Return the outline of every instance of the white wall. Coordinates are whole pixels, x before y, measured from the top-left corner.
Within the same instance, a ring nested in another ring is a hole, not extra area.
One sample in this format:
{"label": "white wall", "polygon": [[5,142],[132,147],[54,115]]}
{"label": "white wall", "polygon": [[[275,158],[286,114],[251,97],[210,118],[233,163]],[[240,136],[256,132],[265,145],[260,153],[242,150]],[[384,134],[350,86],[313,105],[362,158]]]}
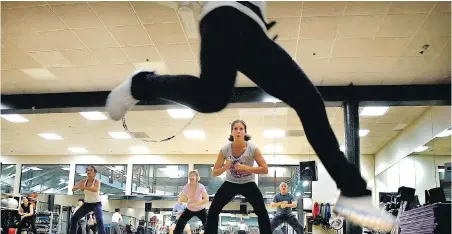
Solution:
{"label": "white wall", "polygon": [[410,155],[400,161],[381,173],[376,178],[376,192],[397,192],[399,187],[403,186],[408,187],[415,188],[421,205],[425,203],[425,190],[431,189],[440,186],[438,174],[438,166],[442,166],[447,162],[451,161],[450,155],[445,156],[425,155]]}
{"label": "white wall", "polygon": [[421,116],[405,129],[393,140],[381,149],[375,154],[375,176],[381,173],[404,158],[412,153],[414,149],[427,143],[439,133],[451,126],[451,106],[435,106],[430,108],[424,113]]}

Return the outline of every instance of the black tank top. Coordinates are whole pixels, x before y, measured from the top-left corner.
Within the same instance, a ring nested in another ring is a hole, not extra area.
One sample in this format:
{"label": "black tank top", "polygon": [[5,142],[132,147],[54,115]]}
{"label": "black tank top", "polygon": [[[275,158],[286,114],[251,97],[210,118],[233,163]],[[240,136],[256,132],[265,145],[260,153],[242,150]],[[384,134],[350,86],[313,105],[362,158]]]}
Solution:
{"label": "black tank top", "polygon": [[30,213],[30,209],[31,203],[28,203],[28,206],[25,206],[23,202],[21,205],[22,211],[23,209],[23,213],[28,213],[26,214]]}

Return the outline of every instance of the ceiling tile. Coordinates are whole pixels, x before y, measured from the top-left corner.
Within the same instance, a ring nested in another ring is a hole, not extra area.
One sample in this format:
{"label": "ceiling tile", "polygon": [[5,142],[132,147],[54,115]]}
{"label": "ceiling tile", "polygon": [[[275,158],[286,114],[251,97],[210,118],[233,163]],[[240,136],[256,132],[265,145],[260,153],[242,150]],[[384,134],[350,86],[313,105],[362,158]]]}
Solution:
{"label": "ceiling tile", "polygon": [[188,45],[188,43],[184,43],[186,44],[180,44],[160,45],[156,45],[157,48],[164,61],[173,61],[190,60],[194,60],[194,58]]}
{"label": "ceiling tile", "polygon": [[67,24],[69,28],[98,28],[103,27],[101,23],[96,16],[87,3],[77,3],[79,4],[61,5],[52,5],[51,7],[55,12],[63,21],[63,22]]}
{"label": "ceiling tile", "polygon": [[118,45],[108,31],[104,28],[98,28],[94,29],[90,28],[91,29],[75,29],[74,31],[76,34],[85,45],[90,48],[100,48],[117,47]]}
{"label": "ceiling tile", "polygon": [[344,16],[342,19],[342,23],[339,28],[338,37],[341,38],[373,38],[378,31],[384,19],[384,15],[371,15],[369,16]]}
{"label": "ceiling tile", "polygon": [[1,70],[12,70],[16,68],[11,64],[7,62],[6,63],[5,56],[5,55],[0,56],[2,57],[1,60]]}
{"label": "ceiling tile", "polygon": [[371,45],[373,40],[371,39],[355,39],[349,38],[347,39],[343,38],[341,39],[337,39],[334,46],[332,54],[332,57],[361,57],[366,55]]}
{"label": "ceiling tile", "polygon": [[182,62],[177,61],[179,62],[166,62],[166,64],[170,72],[170,74],[175,75],[183,74],[187,74],[199,77],[200,71],[196,64],[196,62],[192,61],[186,61]]}
{"label": "ceiling tile", "polygon": [[401,72],[404,72],[408,74],[416,74],[421,72],[426,69],[429,64],[429,62],[424,60],[422,57],[400,57],[394,67],[394,70]]}
{"label": "ceiling tile", "polygon": [[133,63],[137,63],[149,61],[150,62],[158,62],[162,61],[154,45],[147,45],[149,46],[129,47],[124,47],[123,49],[124,51]]}
{"label": "ceiling tile", "polygon": [[445,70],[428,70],[423,72],[417,77],[412,81],[412,84],[449,84],[452,82],[450,81],[451,73],[450,68],[449,71]]}
{"label": "ceiling tile", "polygon": [[329,62],[328,68],[327,71],[328,73],[341,72],[348,72],[348,73],[357,71],[361,64],[362,59],[360,58],[331,58]]}
{"label": "ceiling tile", "polygon": [[200,60],[199,55],[200,57],[200,43],[190,43],[190,46],[195,57],[195,59],[199,61]]}
{"label": "ceiling tile", "polygon": [[122,47],[131,46],[146,45],[150,45],[151,43],[150,39],[143,27],[144,26],[138,25],[134,25],[130,26],[126,26],[114,27],[107,28]]}
{"label": "ceiling tile", "polygon": [[29,77],[35,80],[41,81],[45,81],[58,80],[58,77],[57,77],[47,69],[43,68],[40,68],[36,69],[22,69],[21,71]]}
{"label": "ceiling tile", "polygon": [[17,34],[8,34],[7,36],[26,52],[31,51],[48,51],[53,50],[53,49],[52,45],[44,40],[35,32],[25,32],[27,33]]}
{"label": "ceiling tile", "polygon": [[136,70],[132,63],[126,63],[125,64],[109,65],[107,65],[107,69],[111,76],[120,81],[122,81],[126,79],[126,77],[129,77]]}
{"label": "ceiling tile", "polygon": [[246,76],[239,72],[238,73],[236,79],[235,87],[254,87],[257,85],[247,77]]}
{"label": "ceiling tile", "polygon": [[448,13],[438,13],[430,14],[423,25],[422,26],[420,30],[421,32],[424,31],[429,34],[433,36],[443,36],[450,37],[451,35],[451,14],[450,12]]}
{"label": "ceiling tile", "polygon": [[102,65],[101,61],[92,54],[86,49],[79,49],[75,50],[61,50],[60,53],[64,56],[73,64],[77,66]]}
{"label": "ceiling tile", "polygon": [[307,1],[303,3],[303,8],[302,15],[303,17],[322,16],[338,16],[342,15],[345,9],[346,3],[347,2],[338,2],[333,1],[315,2]]}
{"label": "ceiling tile", "polygon": [[409,15],[387,15],[378,33],[377,32],[377,37],[412,37],[421,26],[428,14],[411,14]]}
{"label": "ceiling tile", "polygon": [[22,52],[21,53],[4,55],[5,61],[10,65],[18,69],[41,68],[43,66],[39,64],[39,63],[30,56]]}
{"label": "ceiling tile", "polygon": [[104,66],[85,66],[81,67],[77,67],[77,69],[81,75],[81,77],[87,77],[83,79],[89,80],[92,84],[94,82],[92,81],[100,82],[102,82],[98,80],[105,80],[112,79],[112,76],[111,78],[110,74]]}
{"label": "ceiling tile", "polygon": [[334,40],[335,39],[317,39],[313,40],[307,39],[303,39],[298,41],[297,59],[302,58],[328,58],[330,55]]}
{"label": "ceiling tile", "polygon": [[164,23],[178,23],[178,19],[175,10],[171,8],[161,5],[156,2],[138,1],[132,1],[131,3],[139,18],[143,24]]}
{"label": "ceiling tile", "polygon": [[[438,37],[428,33],[424,31],[419,31],[404,51],[402,56],[422,56],[427,60],[431,60],[449,41],[451,37]],[[429,45],[428,49],[424,50],[422,47],[425,45]],[[425,51],[421,54],[420,53],[421,51]]]}
{"label": "ceiling tile", "polygon": [[18,70],[2,70],[1,72],[2,82],[5,81],[9,81],[15,83],[22,83],[25,81],[32,81],[32,79],[27,76],[22,72]]}
{"label": "ceiling tile", "polygon": [[302,2],[282,1],[269,1],[267,4],[267,17],[272,18],[293,17],[300,17],[301,14]]}
{"label": "ceiling tile", "polygon": [[395,64],[397,60],[397,58],[393,57],[370,57],[368,58],[364,58],[362,62],[362,65],[360,69],[359,68],[360,72],[387,72],[391,70]]}
{"label": "ceiling tile", "polygon": [[[23,94],[25,91],[21,88],[22,87],[11,82],[2,80],[1,82],[2,94],[2,95],[17,94]],[[2,140],[2,147],[1,145],[2,151],[7,147],[3,145],[6,141],[4,140]],[[5,135],[2,135],[2,137],[5,137],[4,139],[6,138]],[[3,126],[5,125],[1,125]],[[5,127],[1,127],[3,128]]]}
{"label": "ceiling tile", "polygon": [[311,76],[311,74],[323,74],[326,69],[328,65],[328,59],[324,58],[316,59],[318,58],[310,59],[306,58],[302,59],[297,58],[297,61],[300,66],[303,70],[308,76]]}
{"label": "ceiling tile", "polygon": [[60,30],[62,31],[57,31],[39,32],[39,34],[47,44],[52,46],[56,49],[60,50],[61,49],[82,49],[86,47],[81,42],[77,37],[76,37],[72,31],[68,30]]}
{"label": "ceiling tile", "polygon": [[2,33],[23,33],[29,30],[25,23],[17,17],[13,10],[3,9],[1,9],[1,29]]}
{"label": "ceiling tile", "polygon": [[433,13],[440,13],[451,12],[451,2],[449,1],[438,1],[436,5],[433,10]]}
{"label": "ceiling tile", "polygon": [[76,67],[61,67],[59,68],[49,68],[48,70],[62,81],[79,80],[81,76]]}
{"label": "ceiling tile", "polygon": [[380,57],[397,57],[401,55],[410,42],[411,38],[376,38],[370,43],[369,48],[368,54],[369,56]]}
{"label": "ceiling tile", "polygon": [[37,52],[29,52],[28,54],[37,61],[45,67],[47,68],[50,67],[68,67],[73,65],[62,55],[57,51],[49,51],[45,52],[39,51]]}
{"label": "ceiling tile", "polygon": [[356,79],[358,75],[357,73],[349,72],[336,72],[332,71],[330,72],[328,71],[324,74],[321,85],[334,86],[345,86],[350,85],[354,79]]}
{"label": "ceiling tile", "polygon": [[153,44],[161,44],[182,43],[186,43],[187,41],[185,37],[185,35],[179,23],[167,23],[163,24],[160,23],[156,24],[146,24],[145,27],[152,40]]}
{"label": "ceiling tile", "polygon": [[1,53],[4,54],[11,54],[18,53],[22,52],[21,48],[16,45],[11,39],[4,34],[2,34],[1,37]]}
{"label": "ceiling tile", "polygon": [[273,34],[278,34],[278,39],[285,40],[297,39],[298,37],[297,32],[298,34],[298,29],[300,21],[299,17],[297,18],[283,18],[273,19],[269,18],[268,21],[274,20],[278,23],[269,31]]}
{"label": "ceiling tile", "polygon": [[46,5],[46,3],[41,1],[4,1],[6,2],[2,2],[2,7],[11,8],[27,8],[31,7],[38,6]]}
{"label": "ceiling tile", "polygon": [[121,48],[104,48],[100,49],[92,49],[93,54],[105,64],[121,64],[125,63],[130,62],[126,55],[124,53]]}
{"label": "ceiling tile", "polygon": [[353,84],[356,85],[381,85],[383,81],[385,78],[385,73],[381,72],[359,72],[361,73],[357,73],[357,78],[353,80]]}
{"label": "ceiling tile", "polygon": [[446,45],[438,55],[438,56],[434,58],[434,59],[430,64],[430,69],[438,70],[443,71],[451,71],[451,46],[450,39],[449,41]]}
{"label": "ceiling tile", "polygon": [[[329,38],[334,38],[336,37],[340,21],[340,17],[303,17],[301,21],[299,36],[300,39],[308,39]],[[293,28],[292,31],[296,31]]]}
{"label": "ceiling tile", "polygon": [[436,2],[434,1],[403,1],[397,2],[399,1],[393,1],[389,9],[388,14],[404,14],[425,13],[430,13],[432,9],[436,4]]}
{"label": "ceiling tile", "polygon": [[277,40],[277,42],[280,46],[284,48],[287,53],[292,57],[294,58],[296,53],[297,40]]}
{"label": "ceiling tile", "polygon": [[374,1],[349,1],[346,6],[345,15],[375,15],[386,14],[391,4],[391,2],[387,1],[380,1],[382,2]]}
{"label": "ceiling tile", "polygon": [[131,6],[129,2],[89,2],[89,4],[92,8],[101,21],[107,26],[113,26],[132,25],[136,25],[140,24],[140,23]]}
{"label": "ceiling tile", "polygon": [[395,70],[395,71],[390,72],[386,73],[386,76],[383,82],[382,81],[382,85],[403,85],[412,84],[412,83],[414,79],[412,75],[405,72],[403,72]]}
{"label": "ceiling tile", "polygon": [[27,25],[34,31],[38,31],[57,30],[66,29],[66,27],[62,21],[58,18],[48,6],[38,6],[40,7],[23,8],[13,10],[16,12],[20,19],[24,20]]}

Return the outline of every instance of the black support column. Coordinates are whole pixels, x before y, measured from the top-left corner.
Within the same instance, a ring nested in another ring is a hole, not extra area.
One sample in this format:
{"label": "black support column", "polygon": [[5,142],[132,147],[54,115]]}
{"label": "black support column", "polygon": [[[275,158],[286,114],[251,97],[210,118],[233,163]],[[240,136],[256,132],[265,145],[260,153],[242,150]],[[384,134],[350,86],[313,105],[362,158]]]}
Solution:
{"label": "black support column", "polygon": [[[344,114],[345,136],[345,154],[349,162],[353,163],[360,171],[360,154],[359,121],[359,102],[344,102]],[[354,225],[350,222],[346,222],[344,233],[347,234],[362,234],[362,227]]]}

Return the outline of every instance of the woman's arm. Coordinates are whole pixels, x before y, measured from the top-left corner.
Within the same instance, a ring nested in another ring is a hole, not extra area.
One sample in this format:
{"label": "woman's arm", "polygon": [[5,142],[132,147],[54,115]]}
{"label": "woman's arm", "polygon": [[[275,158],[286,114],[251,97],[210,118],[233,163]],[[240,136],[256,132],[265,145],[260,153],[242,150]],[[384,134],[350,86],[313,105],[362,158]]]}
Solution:
{"label": "woman's arm", "polygon": [[225,165],[225,162],[224,157],[222,152],[220,150],[220,153],[219,153],[216,161],[214,167],[213,172],[213,176],[218,176],[222,174],[227,170],[230,168],[231,164],[229,160],[228,159]]}
{"label": "woman's arm", "polygon": [[98,192],[100,189],[101,182],[99,180],[95,179],[94,183],[94,187],[86,187],[83,189],[93,192]]}
{"label": "woman's arm", "polygon": [[268,166],[259,149],[256,149],[254,156],[256,163],[257,161],[258,167],[255,167],[242,164],[237,164],[235,165],[235,169],[238,171],[245,171],[256,174],[268,174]]}
{"label": "woman's arm", "polygon": [[202,200],[198,202],[198,205],[203,205],[208,203],[209,202],[209,198],[206,190],[203,190],[202,195],[203,200],[202,198]]}

